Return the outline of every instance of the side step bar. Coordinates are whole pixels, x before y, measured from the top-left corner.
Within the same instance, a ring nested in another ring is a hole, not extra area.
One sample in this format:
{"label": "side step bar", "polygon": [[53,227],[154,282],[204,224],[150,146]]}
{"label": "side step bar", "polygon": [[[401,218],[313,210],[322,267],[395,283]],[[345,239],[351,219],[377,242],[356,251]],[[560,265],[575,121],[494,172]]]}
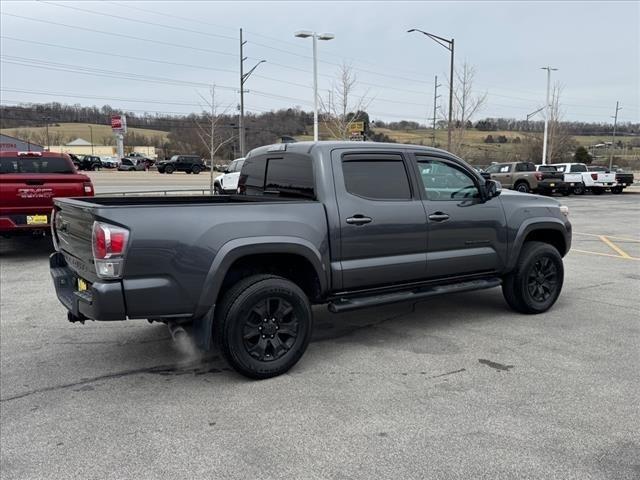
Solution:
{"label": "side step bar", "polygon": [[328,305],[328,310],[334,313],[339,313],[352,310],[407,301],[414,301],[433,296],[452,293],[456,293],[484,289],[493,288],[501,285],[501,279],[496,277],[481,279],[441,285],[427,286],[408,290],[369,296],[349,297],[342,298],[331,301]]}

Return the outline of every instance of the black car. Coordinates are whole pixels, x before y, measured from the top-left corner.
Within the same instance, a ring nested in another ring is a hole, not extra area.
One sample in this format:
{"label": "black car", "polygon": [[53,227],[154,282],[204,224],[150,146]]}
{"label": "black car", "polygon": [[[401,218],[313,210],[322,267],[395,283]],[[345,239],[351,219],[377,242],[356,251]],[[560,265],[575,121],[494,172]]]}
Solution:
{"label": "black car", "polygon": [[171,174],[176,171],[181,171],[190,174],[197,174],[206,169],[205,165],[201,157],[194,155],[173,155],[170,160],[158,162],[157,167],[159,173],[164,173]]}
{"label": "black car", "polygon": [[79,155],[69,154],[70,157],[78,170],[84,170],[88,171],[99,170],[102,166],[102,162],[98,156],[88,155]]}

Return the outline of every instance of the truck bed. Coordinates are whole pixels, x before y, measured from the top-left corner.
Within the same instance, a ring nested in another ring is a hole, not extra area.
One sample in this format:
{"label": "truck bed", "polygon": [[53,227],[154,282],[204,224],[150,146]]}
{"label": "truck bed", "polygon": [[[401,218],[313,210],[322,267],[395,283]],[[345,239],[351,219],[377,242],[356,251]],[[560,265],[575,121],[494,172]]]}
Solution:
{"label": "truck bed", "polygon": [[[324,254],[318,261],[329,262],[329,246],[327,220],[324,207],[320,202],[302,199],[284,199],[276,197],[225,196],[189,197],[96,197],[88,199],[55,199],[54,238],[68,265],[77,277],[91,284],[97,283],[106,288],[112,288],[117,292],[124,292],[122,302],[114,301],[113,318],[102,318],[106,320],[129,318],[144,318],[155,315],[190,315],[202,308],[200,296],[217,254],[239,239],[251,239],[254,252],[259,253],[261,247],[255,244],[268,245],[284,235],[293,236]],[[122,280],[104,281],[97,277],[92,255],[92,227],[95,220],[126,228],[130,231],[123,276]]]}

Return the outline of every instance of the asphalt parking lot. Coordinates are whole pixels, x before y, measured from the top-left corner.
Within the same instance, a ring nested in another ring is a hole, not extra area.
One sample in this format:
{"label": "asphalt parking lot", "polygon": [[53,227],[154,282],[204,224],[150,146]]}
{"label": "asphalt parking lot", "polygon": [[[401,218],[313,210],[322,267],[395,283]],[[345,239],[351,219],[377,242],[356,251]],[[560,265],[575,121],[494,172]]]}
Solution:
{"label": "asphalt parking lot", "polygon": [[[316,335],[305,356],[288,374],[265,381],[250,381],[229,370],[216,353],[200,356],[174,345],[165,326],[142,321],[70,324],[55,295],[48,271],[48,240],[0,240],[0,392],[0,475],[3,479],[76,478],[342,479],[346,478],[451,479],[640,479],[640,202],[640,188],[623,194],[560,198],[570,209],[574,230],[573,249],[565,259],[566,275],[563,293],[553,310],[533,318],[508,311],[499,289],[434,298],[426,301],[335,315],[316,307]],[[127,175],[126,189],[203,188],[209,177],[137,172]],[[98,192],[117,190],[109,176],[124,173],[92,173]]]}

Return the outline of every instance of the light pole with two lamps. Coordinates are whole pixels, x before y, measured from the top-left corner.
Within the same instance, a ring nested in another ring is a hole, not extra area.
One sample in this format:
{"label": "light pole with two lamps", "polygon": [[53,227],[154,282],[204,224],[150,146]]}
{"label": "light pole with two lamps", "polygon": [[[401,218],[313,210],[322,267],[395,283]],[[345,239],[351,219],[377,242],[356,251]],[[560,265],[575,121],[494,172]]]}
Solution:
{"label": "light pole with two lamps", "polygon": [[318,82],[317,59],[317,40],[323,40],[327,41],[336,38],[333,34],[329,33],[317,34],[316,32],[308,31],[299,31],[295,33],[295,37],[302,38],[307,38],[311,37],[313,40],[313,79],[314,101],[314,141],[318,141]]}

